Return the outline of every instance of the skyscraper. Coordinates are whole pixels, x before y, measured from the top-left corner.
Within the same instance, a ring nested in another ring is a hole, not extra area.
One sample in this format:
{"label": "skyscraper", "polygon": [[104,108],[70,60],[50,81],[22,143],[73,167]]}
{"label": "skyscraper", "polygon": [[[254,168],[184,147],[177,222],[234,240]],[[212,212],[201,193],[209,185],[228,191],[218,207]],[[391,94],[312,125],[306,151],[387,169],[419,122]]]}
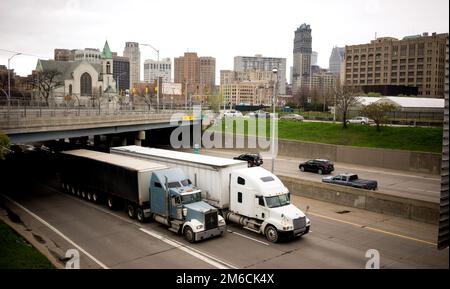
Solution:
{"label": "skyscraper", "polygon": [[126,43],[123,55],[129,58],[130,64],[130,87],[133,87],[134,84],[140,82],[140,56],[139,43],[135,42],[126,42]]}
{"label": "skyscraper", "polygon": [[329,60],[329,72],[335,75],[339,75],[341,71],[341,66],[343,65],[345,53],[345,48],[343,47],[333,47]]}
{"label": "skyscraper", "polygon": [[175,72],[174,75],[174,82],[183,84],[183,92],[184,94],[187,87],[188,94],[211,94],[215,86],[215,58],[211,57],[198,57],[197,53],[193,52],[185,52],[183,56],[175,58],[174,63]]}
{"label": "skyscraper", "polygon": [[293,55],[293,90],[294,92],[298,91],[301,87],[308,84],[311,73],[312,42],[311,30],[310,25],[303,23],[295,32],[294,44]]}
{"label": "skyscraper", "polygon": [[203,91],[203,94],[208,94],[212,93],[215,87],[215,80],[216,76],[215,72],[216,66],[216,59],[212,57],[199,57],[199,61],[200,79],[201,87]]}
{"label": "skyscraper", "polygon": [[234,71],[239,72],[264,71],[268,71],[272,72],[272,70],[275,66],[278,70],[277,77],[278,77],[277,84],[278,90],[278,94],[282,95],[286,94],[286,58],[263,57],[263,56],[258,54],[254,56],[238,56],[234,57]]}
{"label": "skyscraper", "polygon": [[130,88],[130,62],[128,58],[129,57],[118,56],[117,53],[113,52],[113,66],[114,68],[113,72],[114,78],[115,79],[118,86],[118,91],[121,92],[125,91],[125,90]]}

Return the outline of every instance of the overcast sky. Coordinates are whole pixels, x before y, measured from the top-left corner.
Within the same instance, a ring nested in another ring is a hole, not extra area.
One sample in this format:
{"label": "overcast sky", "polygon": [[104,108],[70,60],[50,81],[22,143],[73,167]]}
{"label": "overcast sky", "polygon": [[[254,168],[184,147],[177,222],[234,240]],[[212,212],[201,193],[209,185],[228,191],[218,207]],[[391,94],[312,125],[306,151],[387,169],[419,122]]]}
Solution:
{"label": "overcast sky", "polygon": [[[0,49],[12,50],[32,54],[37,56],[17,55],[10,63],[19,75],[27,75],[36,67],[37,58],[53,58],[53,48],[102,48],[106,39],[112,49],[122,55],[126,41],[149,43],[160,50],[160,58],[181,56],[186,51],[196,52],[201,56],[212,56],[216,58],[216,68],[217,80],[221,69],[233,69],[233,57],[238,55],[249,56],[260,54],[266,56],[287,58],[288,74],[292,61],[294,31],[303,23],[311,24],[314,49],[319,53],[318,63],[322,67],[327,68],[332,47],[354,44],[367,43],[375,37],[388,36],[400,38],[404,36],[430,32],[447,33],[449,25],[449,0],[248,0],[154,0],[148,1],[129,0],[125,1],[81,0],[45,0],[41,1],[21,0],[0,0]],[[156,60],[156,53],[144,45],[141,49],[141,60],[152,58]],[[6,65],[10,54],[0,50],[0,64]]]}

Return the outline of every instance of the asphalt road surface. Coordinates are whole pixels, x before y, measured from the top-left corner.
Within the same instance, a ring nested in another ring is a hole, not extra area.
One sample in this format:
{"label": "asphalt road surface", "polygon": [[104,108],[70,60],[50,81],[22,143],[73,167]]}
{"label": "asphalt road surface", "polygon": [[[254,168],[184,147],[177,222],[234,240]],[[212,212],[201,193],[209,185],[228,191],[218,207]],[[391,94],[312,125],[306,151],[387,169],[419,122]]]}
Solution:
{"label": "asphalt road surface", "polygon": [[[338,173],[347,172],[356,173],[361,179],[370,179],[378,181],[378,190],[390,194],[398,196],[422,200],[439,203],[440,199],[440,185],[441,181],[440,176],[434,175],[400,171],[371,167],[367,167],[343,163],[335,163],[335,171],[330,175],[335,175]],[[284,156],[277,156],[275,163],[275,174],[277,174],[309,180],[321,182],[323,176],[313,173],[299,171],[299,163],[306,161],[308,159],[290,158]],[[202,149],[200,153],[204,154],[231,158],[246,152],[242,151],[218,150],[219,149],[211,150]],[[271,169],[271,159],[265,159],[263,167],[269,170]]]}
{"label": "asphalt road surface", "polygon": [[43,240],[51,240],[50,250],[55,247],[62,251],[75,247],[81,253],[81,268],[278,268],[365,268],[367,260],[366,253],[368,249],[377,249],[380,255],[380,268],[449,268],[449,250],[437,251],[435,243],[438,227],[404,219],[387,216],[361,210],[334,205],[313,200],[292,196],[292,202],[304,211],[309,206],[308,215],[312,222],[311,231],[308,235],[286,242],[273,244],[268,242],[264,236],[248,231],[232,224],[228,224],[228,231],[224,236],[192,244],[186,242],[183,238],[155,222],[142,224],[128,218],[123,211],[109,211],[105,206],[91,203],[61,191],[56,180],[49,180],[45,184],[29,182],[27,186],[4,193],[5,204],[17,214],[33,234],[44,236]]}

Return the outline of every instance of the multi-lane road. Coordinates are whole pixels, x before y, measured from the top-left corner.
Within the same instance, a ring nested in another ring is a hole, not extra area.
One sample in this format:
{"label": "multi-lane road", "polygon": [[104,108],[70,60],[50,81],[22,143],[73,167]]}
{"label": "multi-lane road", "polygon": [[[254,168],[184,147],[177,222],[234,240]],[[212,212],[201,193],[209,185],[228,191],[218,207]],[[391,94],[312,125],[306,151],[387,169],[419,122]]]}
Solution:
{"label": "multi-lane road", "polygon": [[59,188],[57,179],[35,182],[28,181],[28,186],[13,188],[0,194],[6,206],[19,216],[27,230],[49,249],[50,254],[61,258],[67,249],[77,249],[81,255],[81,268],[336,268],[364,268],[367,261],[366,252],[371,248],[379,251],[381,268],[449,268],[449,250],[437,251],[435,243],[437,228],[431,225],[322,202],[293,196],[292,202],[304,211],[309,205],[308,215],[312,222],[311,232],[302,238],[282,243],[269,243],[263,236],[243,229],[236,225],[228,224],[228,231],[224,236],[194,244],[186,243],[182,237],[171,232],[157,223],[148,223],[142,224],[127,218],[123,211],[110,211],[102,205],[94,204],[62,192]]}
{"label": "multi-lane road", "polygon": [[[440,197],[440,188],[441,178],[437,175],[424,174],[412,172],[407,172],[371,167],[367,167],[343,163],[335,163],[335,170],[333,174],[341,172],[348,172],[357,173],[360,178],[377,180],[379,190],[386,193],[398,196],[439,203]],[[305,172],[300,172],[298,163],[307,161],[307,159],[292,158],[285,156],[277,156],[275,162],[275,174],[282,175],[320,182],[323,176],[317,174]],[[202,150],[201,153],[211,155],[225,157],[229,158],[240,155],[243,151],[220,150],[216,149],[214,150]],[[263,166],[267,169],[271,170],[271,159],[265,159]]]}

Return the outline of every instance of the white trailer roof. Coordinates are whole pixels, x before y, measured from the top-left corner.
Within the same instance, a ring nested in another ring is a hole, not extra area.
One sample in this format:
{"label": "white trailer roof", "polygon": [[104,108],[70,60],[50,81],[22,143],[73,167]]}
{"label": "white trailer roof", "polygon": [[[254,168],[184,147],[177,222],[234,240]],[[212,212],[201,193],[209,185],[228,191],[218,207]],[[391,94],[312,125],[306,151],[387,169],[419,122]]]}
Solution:
{"label": "white trailer roof", "polygon": [[152,148],[137,146],[124,146],[120,147],[115,147],[110,149],[120,151],[137,153],[145,155],[158,156],[169,159],[177,160],[200,164],[217,167],[224,167],[236,165],[241,165],[247,162],[243,161],[205,155],[168,150]]}
{"label": "white trailer roof", "polygon": [[112,154],[82,149],[77,150],[65,151],[61,153],[77,156],[91,159],[123,167],[139,171],[150,171],[162,169],[166,169],[167,166],[149,161],[121,155]]}
{"label": "white trailer roof", "polygon": [[357,97],[357,101],[364,106],[369,105],[373,103],[380,102],[388,102],[400,107],[405,108],[444,108],[445,102],[444,104],[444,99],[432,98],[409,97],[387,96],[381,97]]}

